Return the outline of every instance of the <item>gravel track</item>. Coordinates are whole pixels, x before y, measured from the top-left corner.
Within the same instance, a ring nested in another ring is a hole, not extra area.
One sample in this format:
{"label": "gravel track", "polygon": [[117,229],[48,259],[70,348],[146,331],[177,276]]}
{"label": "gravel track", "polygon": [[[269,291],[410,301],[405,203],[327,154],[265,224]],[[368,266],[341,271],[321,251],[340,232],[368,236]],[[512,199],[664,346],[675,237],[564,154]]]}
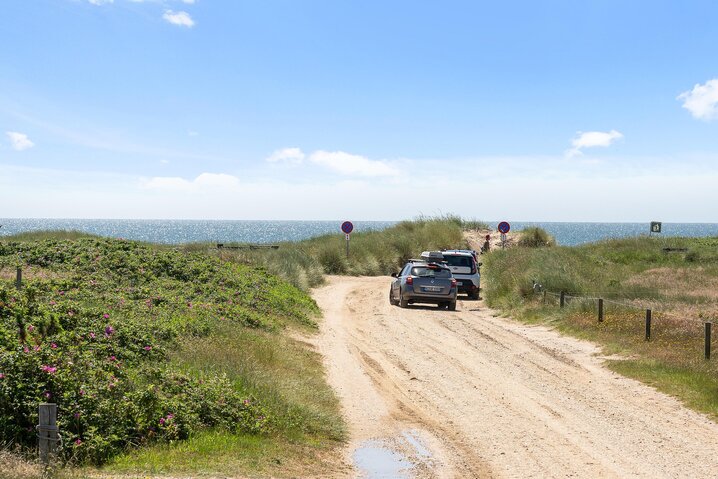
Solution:
{"label": "gravel track", "polygon": [[327,285],[312,292],[325,316],[316,345],[325,358],[329,381],[341,399],[352,439],[346,451],[350,463],[352,451],[368,440],[393,441],[409,430],[432,452],[428,458],[400,445],[396,446],[414,465],[412,476],[420,478],[445,477],[665,477],[718,478],[718,423],[685,408],[676,400],[638,382],[616,374],[604,367],[599,349],[589,343],[565,337],[545,327],[527,326],[498,316],[480,302],[460,300],[456,313],[418,305],[403,309],[389,305],[387,296],[391,278],[329,277]]}

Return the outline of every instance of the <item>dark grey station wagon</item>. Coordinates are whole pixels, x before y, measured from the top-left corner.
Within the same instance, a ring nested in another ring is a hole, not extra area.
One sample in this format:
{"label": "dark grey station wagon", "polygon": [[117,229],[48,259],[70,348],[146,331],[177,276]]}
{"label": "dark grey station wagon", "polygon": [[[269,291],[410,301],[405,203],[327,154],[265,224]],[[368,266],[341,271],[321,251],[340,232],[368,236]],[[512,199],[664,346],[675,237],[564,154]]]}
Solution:
{"label": "dark grey station wagon", "polygon": [[389,295],[389,300],[392,305],[398,305],[403,308],[413,303],[423,303],[436,304],[440,307],[444,307],[455,311],[457,295],[457,282],[453,277],[450,269],[441,264],[415,260],[410,260],[404,267],[401,272],[392,274],[395,279],[392,282]]}

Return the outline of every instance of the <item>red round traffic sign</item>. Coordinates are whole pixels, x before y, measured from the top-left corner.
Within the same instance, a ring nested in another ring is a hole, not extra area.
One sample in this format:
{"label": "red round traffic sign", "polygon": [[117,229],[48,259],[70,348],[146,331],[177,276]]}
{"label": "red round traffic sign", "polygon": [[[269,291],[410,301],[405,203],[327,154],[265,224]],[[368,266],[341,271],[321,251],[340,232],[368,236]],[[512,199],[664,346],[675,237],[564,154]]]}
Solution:
{"label": "red round traffic sign", "polygon": [[346,234],[348,235],[349,234],[353,231],[353,226],[352,222],[348,221],[344,221],[341,226],[341,230]]}
{"label": "red round traffic sign", "polygon": [[508,233],[510,230],[510,225],[508,222],[504,221],[503,221],[498,224],[498,231],[504,234]]}

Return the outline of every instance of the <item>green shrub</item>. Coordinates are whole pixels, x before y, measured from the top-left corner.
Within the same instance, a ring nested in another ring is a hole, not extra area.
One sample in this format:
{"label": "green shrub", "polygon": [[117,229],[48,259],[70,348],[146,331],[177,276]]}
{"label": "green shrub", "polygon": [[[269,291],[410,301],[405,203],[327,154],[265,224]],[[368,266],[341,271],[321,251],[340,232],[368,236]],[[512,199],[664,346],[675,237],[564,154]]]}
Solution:
{"label": "green shrub", "polygon": [[263,400],[217,370],[198,375],[176,369],[167,353],[176,349],[178,341],[211,336],[227,326],[271,332],[287,324],[312,326],[317,309],[312,299],[292,286],[257,269],[224,261],[201,253],[188,253],[126,241],[84,237],[64,241],[52,237],[39,241],[0,241],[0,257],[4,265],[21,255],[26,267],[54,273],[26,278],[23,289],[18,291],[8,282],[0,282],[0,444],[9,443],[32,448],[36,444],[37,404],[46,401],[58,404],[58,423],[64,443],[61,453],[64,458],[99,464],[132,446],[183,440],[203,429],[216,429],[260,435],[275,427],[274,411],[267,410]]}
{"label": "green shrub", "polygon": [[328,246],[321,248],[318,254],[318,259],[323,268],[324,272],[327,274],[341,274],[346,273],[347,267],[345,254],[337,248]]}
{"label": "green shrub", "polygon": [[518,242],[518,245],[522,247],[529,247],[533,248],[551,246],[555,245],[555,241],[554,238],[541,228],[537,227],[530,227],[521,231]]}

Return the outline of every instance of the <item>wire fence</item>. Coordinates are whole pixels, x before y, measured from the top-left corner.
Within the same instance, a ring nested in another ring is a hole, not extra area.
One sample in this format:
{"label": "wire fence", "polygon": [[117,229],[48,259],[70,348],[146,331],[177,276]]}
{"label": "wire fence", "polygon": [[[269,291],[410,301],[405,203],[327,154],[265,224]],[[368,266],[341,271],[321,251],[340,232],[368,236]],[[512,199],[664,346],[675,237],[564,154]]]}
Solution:
{"label": "wire fence", "polygon": [[[694,324],[703,320],[680,316],[672,312],[657,309],[655,304],[649,304],[645,302],[640,303],[640,298],[635,298],[632,302],[611,298],[604,297],[604,295],[615,295],[616,291],[590,292],[581,293],[562,291],[551,291],[544,289],[540,283],[534,282],[533,290],[536,296],[543,296],[543,303],[548,305],[549,299],[563,309],[577,303],[594,306],[597,320],[600,324],[607,319],[607,312],[606,305],[609,304],[627,310],[641,311],[644,315],[645,327],[645,340],[650,341],[653,333],[652,323],[658,313],[662,319],[671,319],[675,321],[690,321]],[[704,321],[704,355],[706,359],[710,359],[711,353],[711,342],[712,322]]]}

